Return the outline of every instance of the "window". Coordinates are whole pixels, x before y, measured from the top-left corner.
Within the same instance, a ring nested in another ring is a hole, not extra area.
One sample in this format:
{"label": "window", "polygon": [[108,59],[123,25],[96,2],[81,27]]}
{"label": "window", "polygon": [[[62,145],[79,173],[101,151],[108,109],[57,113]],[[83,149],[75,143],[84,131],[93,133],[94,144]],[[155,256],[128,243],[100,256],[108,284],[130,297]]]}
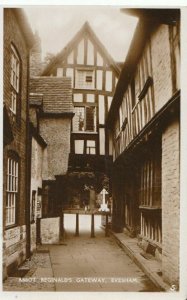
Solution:
{"label": "window", "polygon": [[7,190],[6,209],[6,226],[7,226],[15,224],[16,220],[16,203],[18,191],[18,162],[15,160],[11,158],[8,158],[7,173]]}
{"label": "window", "polygon": [[93,80],[92,76],[86,76],[86,82],[92,82]]}
{"label": "window", "polygon": [[94,71],[92,70],[76,70],[76,86],[74,86],[78,89],[93,89],[95,88],[94,79]]}
{"label": "window", "polygon": [[87,140],[86,143],[86,154],[96,154],[96,148],[95,141],[93,140]]}
{"label": "window", "polygon": [[155,146],[155,154],[153,151],[152,156],[153,157],[148,157],[142,162],[140,170],[140,183],[139,198],[139,202],[141,206],[146,207],[156,207],[160,208],[161,206],[161,147]]}
{"label": "window", "polygon": [[11,76],[10,80],[12,89],[11,92],[11,100],[10,109],[14,115],[15,113],[16,115],[17,105],[17,100],[19,92],[20,74],[20,61],[16,51],[12,44],[11,47]]}
{"label": "window", "polygon": [[96,110],[95,106],[90,106],[86,107],[75,107],[75,115],[73,119],[73,131],[93,131],[91,132],[96,131]]}

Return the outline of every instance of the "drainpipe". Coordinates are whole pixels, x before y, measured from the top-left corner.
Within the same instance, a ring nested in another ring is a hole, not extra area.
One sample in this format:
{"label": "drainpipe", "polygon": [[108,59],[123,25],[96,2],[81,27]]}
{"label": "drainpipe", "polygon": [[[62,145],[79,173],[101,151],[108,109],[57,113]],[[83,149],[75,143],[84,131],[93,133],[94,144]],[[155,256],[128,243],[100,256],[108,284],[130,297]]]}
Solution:
{"label": "drainpipe", "polygon": [[30,200],[31,180],[31,142],[32,142],[30,130],[29,121],[29,86],[30,70],[29,55],[28,53],[27,60],[27,93],[26,112],[26,199],[25,208],[26,228],[26,258],[29,259],[31,255],[31,236],[30,231],[31,227],[30,222]]}

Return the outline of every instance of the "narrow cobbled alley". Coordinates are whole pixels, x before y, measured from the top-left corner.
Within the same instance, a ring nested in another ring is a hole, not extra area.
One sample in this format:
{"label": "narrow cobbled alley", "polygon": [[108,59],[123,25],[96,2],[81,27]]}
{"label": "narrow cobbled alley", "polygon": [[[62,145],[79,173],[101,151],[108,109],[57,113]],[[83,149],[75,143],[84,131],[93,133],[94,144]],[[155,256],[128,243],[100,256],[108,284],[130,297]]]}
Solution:
{"label": "narrow cobbled alley", "polygon": [[[101,291],[132,291],[136,292],[141,291],[159,291],[142,271],[136,265],[116,243],[112,237],[105,237],[105,233],[100,226],[100,217],[96,217],[95,228],[95,238],[90,238],[90,220],[89,216],[81,216],[80,223],[80,237],[75,237],[74,227],[75,221],[72,216],[65,217],[65,225],[66,231],[64,239],[60,245],[48,245],[39,247],[38,252],[34,254],[31,260],[26,262],[19,270],[29,270],[25,277],[9,277],[4,286],[4,291],[18,291],[22,290],[27,291]],[[70,222],[71,226],[67,224],[67,217]]]}

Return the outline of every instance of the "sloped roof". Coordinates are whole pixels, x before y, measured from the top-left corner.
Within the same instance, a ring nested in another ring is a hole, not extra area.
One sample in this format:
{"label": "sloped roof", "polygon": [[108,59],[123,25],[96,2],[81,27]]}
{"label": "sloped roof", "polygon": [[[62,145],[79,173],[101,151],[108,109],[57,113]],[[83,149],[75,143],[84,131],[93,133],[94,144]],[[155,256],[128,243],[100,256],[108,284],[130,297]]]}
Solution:
{"label": "sloped roof", "polygon": [[72,94],[71,83],[71,79],[66,77],[48,77],[43,76],[41,77],[34,77],[30,79],[30,98],[29,100],[32,104],[34,100],[35,104],[37,101],[41,102],[41,97],[42,95],[43,108],[43,112],[46,113],[54,113],[58,114],[63,113],[73,113]]}
{"label": "sloped roof", "polygon": [[98,38],[88,22],[85,22],[85,23],[82,27],[77,33],[71,41],[64,47],[62,51],[53,58],[50,63],[46,66],[41,75],[49,75],[50,72],[52,68],[56,66],[58,64],[59,60],[63,60],[67,55],[69,53],[72,51],[76,43],[78,43],[86,32],[88,34],[90,39],[93,43],[97,45],[98,49],[103,56],[107,59],[109,65],[113,65],[112,66],[118,74],[119,74],[121,70],[119,66],[114,60],[107,50]]}

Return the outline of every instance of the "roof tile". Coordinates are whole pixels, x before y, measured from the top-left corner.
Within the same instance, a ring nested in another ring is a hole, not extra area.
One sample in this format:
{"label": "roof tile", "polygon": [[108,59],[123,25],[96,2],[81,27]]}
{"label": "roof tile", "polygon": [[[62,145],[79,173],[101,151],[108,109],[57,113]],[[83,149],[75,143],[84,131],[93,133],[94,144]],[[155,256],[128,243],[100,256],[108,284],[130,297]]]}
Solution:
{"label": "roof tile", "polygon": [[[32,102],[38,100],[39,102],[39,96],[38,99],[36,94],[43,94],[43,111],[47,113],[54,113],[73,112],[72,93],[71,83],[71,79],[67,77],[55,77],[43,76],[41,77],[35,77],[31,78],[30,83],[30,101]],[[34,96],[33,94],[35,94],[35,98]]]}

